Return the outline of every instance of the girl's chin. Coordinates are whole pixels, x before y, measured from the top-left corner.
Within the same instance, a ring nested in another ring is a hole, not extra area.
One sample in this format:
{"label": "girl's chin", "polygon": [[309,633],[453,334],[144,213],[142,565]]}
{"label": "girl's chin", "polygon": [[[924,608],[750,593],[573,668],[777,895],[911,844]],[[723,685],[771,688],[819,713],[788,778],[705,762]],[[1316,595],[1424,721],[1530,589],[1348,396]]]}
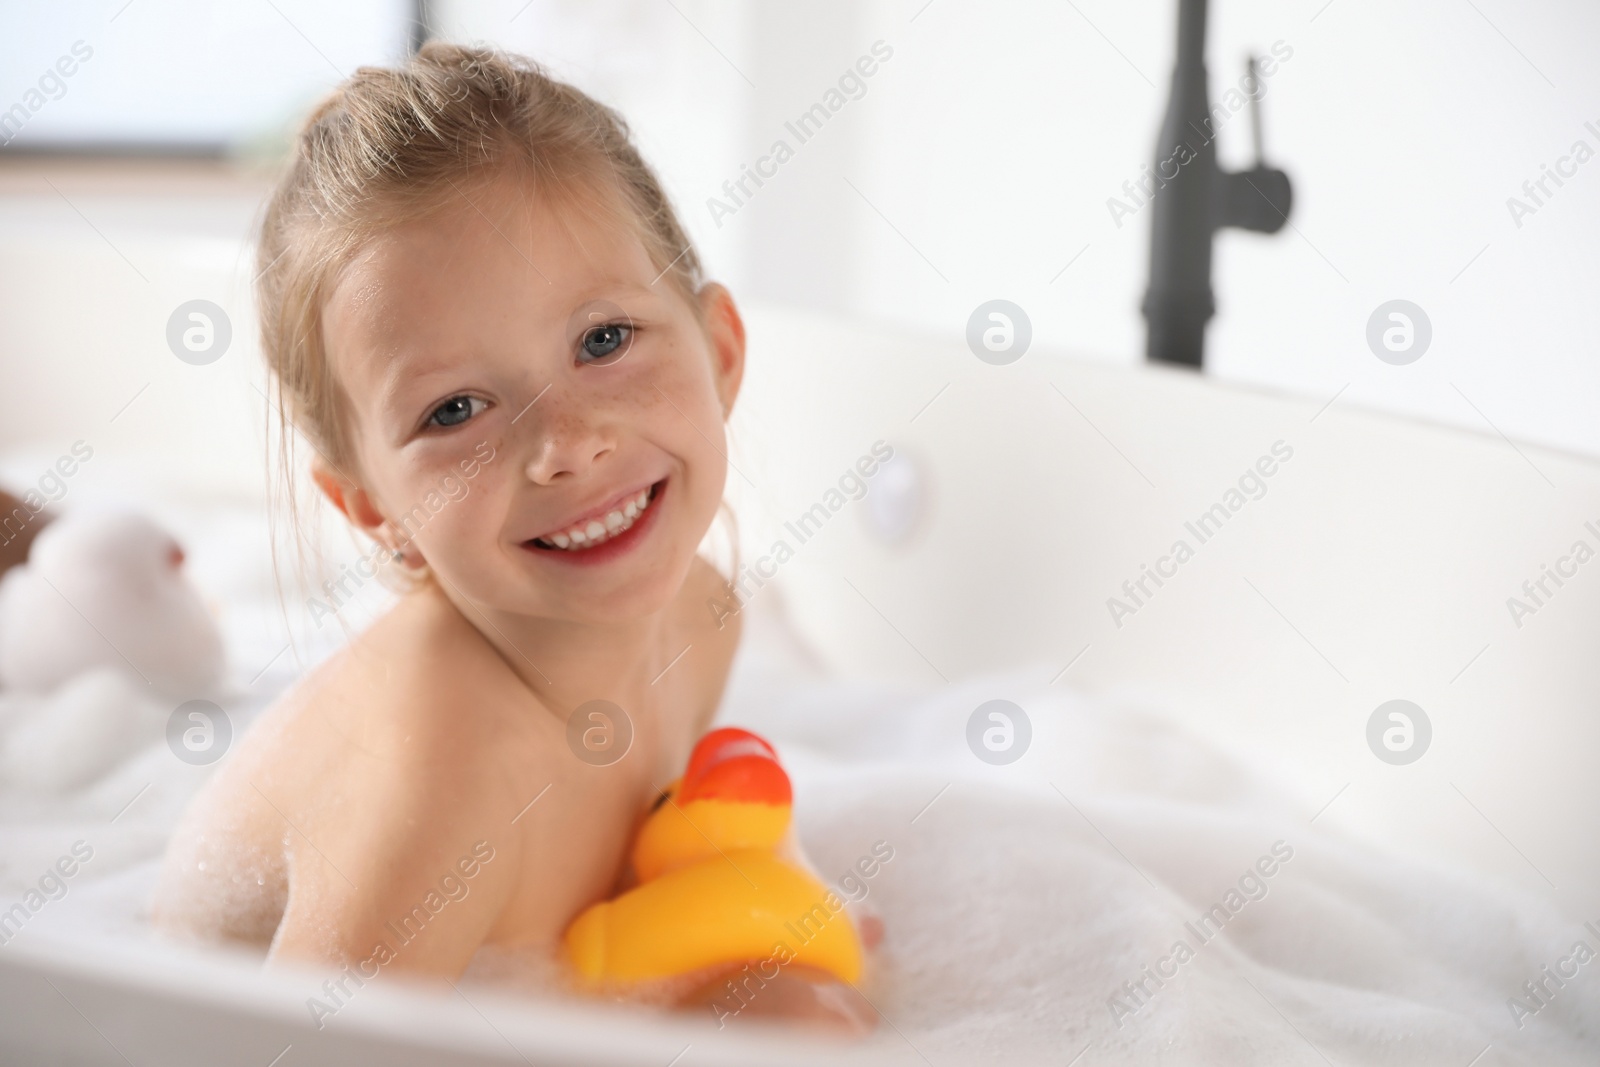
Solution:
{"label": "girl's chin", "polygon": [[[581,570],[564,581],[552,582],[547,574],[530,578],[526,572],[505,574],[502,579],[480,575],[470,582],[457,583],[455,600],[464,595],[474,607],[534,621],[580,625],[619,625],[659,614],[673,603],[687,574],[689,561],[652,562],[644,573],[623,574],[620,568],[610,577],[603,571]],[[468,610],[469,621],[480,625],[483,615]]]}
{"label": "girl's chin", "polygon": [[650,576],[649,587],[642,587],[642,583],[631,583],[611,596],[581,596],[560,604],[551,604],[547,617],[580,625],[618,625],[637,621],[660,614],[671,605],[677,587],[657,586],[657,571]]}

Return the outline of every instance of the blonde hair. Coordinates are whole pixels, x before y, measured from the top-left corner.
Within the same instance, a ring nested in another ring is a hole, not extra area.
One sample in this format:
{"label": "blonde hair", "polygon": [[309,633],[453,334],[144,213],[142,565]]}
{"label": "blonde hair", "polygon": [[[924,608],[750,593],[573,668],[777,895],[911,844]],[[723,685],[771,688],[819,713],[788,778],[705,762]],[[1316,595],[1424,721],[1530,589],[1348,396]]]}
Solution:
{"label": "blonde hair", "polygon": [[301,563],[305,564],[306,532],[300,522],[293,443],[296,430],[341,475],[356,461],[344,414],[347,406],[323,343],[322,311],[343,270],[373,238],[394,224],[427,217],[510,168],[516,168],[553,204],[590,212],[635,232],[656,269],[681,293],[704,328],[698,295],[704,281],[701,263],[658,179],[632,144],[628,122],[615,110],[548,74],[533,60],[492,49],[429,42],[398,69],[362,67],[313,110],[299,133],[287,169],[266,206],[259,233],[255,285],[262,348],[277,396],[278,463]]}

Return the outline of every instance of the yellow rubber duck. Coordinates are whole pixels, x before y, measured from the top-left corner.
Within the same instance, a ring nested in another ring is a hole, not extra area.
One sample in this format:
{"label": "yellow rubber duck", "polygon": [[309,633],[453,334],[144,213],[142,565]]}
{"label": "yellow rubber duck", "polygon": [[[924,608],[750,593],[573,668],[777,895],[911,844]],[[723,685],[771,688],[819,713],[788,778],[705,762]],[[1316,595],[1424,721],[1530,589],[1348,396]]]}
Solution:
{"label": "yellow rubber duck", "polygon": [[563,941],[569,957],[583,978],[596,983],[630,982],[681,975],[698,970],[768,958],[825,973],[852,984],[860,978],[862,944],[840,898],[808,872],[776,855],[791,825],[791,784],[771,745],[750,731],[727,727],[708,733],[697,743],[684,775],[669,787],[665,800],[646,819],[632,846],[631,859],[640,884],[610,900],[587,907],[568,928]]}

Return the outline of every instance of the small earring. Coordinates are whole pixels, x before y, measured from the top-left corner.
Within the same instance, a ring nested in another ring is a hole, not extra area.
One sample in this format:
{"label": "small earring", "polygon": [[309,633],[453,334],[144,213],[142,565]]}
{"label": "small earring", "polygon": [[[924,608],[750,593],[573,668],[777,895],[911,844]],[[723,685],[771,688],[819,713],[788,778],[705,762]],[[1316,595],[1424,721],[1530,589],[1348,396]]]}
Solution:
{"label": "small earring", "polygon": [[402,542],[398,546],[385,539],[380,542],[388,552],[390,562],[399,562],[407,569],[415,570],[419,568],[418,555],[413,549],[410,541]]}

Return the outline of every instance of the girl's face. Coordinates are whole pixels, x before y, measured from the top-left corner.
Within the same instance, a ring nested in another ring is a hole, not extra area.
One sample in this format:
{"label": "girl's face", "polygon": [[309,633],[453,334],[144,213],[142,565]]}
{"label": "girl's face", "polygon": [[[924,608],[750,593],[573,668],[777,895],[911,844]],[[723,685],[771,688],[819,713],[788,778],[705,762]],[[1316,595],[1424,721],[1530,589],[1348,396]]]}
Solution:
{"label": "girl's face", "polygon": [[705,327],[630,232],[583,213],[550,206],[509,169],[487,183],[462,184],[441,213],[385,231],[344,273],[324,309],[324,341],[345,401],[358,469],[319,469],[317,481],[351,519],[392,544],[410,544],[448,592],[502,612],[588,623],[616,622],[661,610],[676,594],[720,503],[726,475],[724,420],[738,390],[744,359],[743,325],[727,291],[714,283],[701,290]]}

